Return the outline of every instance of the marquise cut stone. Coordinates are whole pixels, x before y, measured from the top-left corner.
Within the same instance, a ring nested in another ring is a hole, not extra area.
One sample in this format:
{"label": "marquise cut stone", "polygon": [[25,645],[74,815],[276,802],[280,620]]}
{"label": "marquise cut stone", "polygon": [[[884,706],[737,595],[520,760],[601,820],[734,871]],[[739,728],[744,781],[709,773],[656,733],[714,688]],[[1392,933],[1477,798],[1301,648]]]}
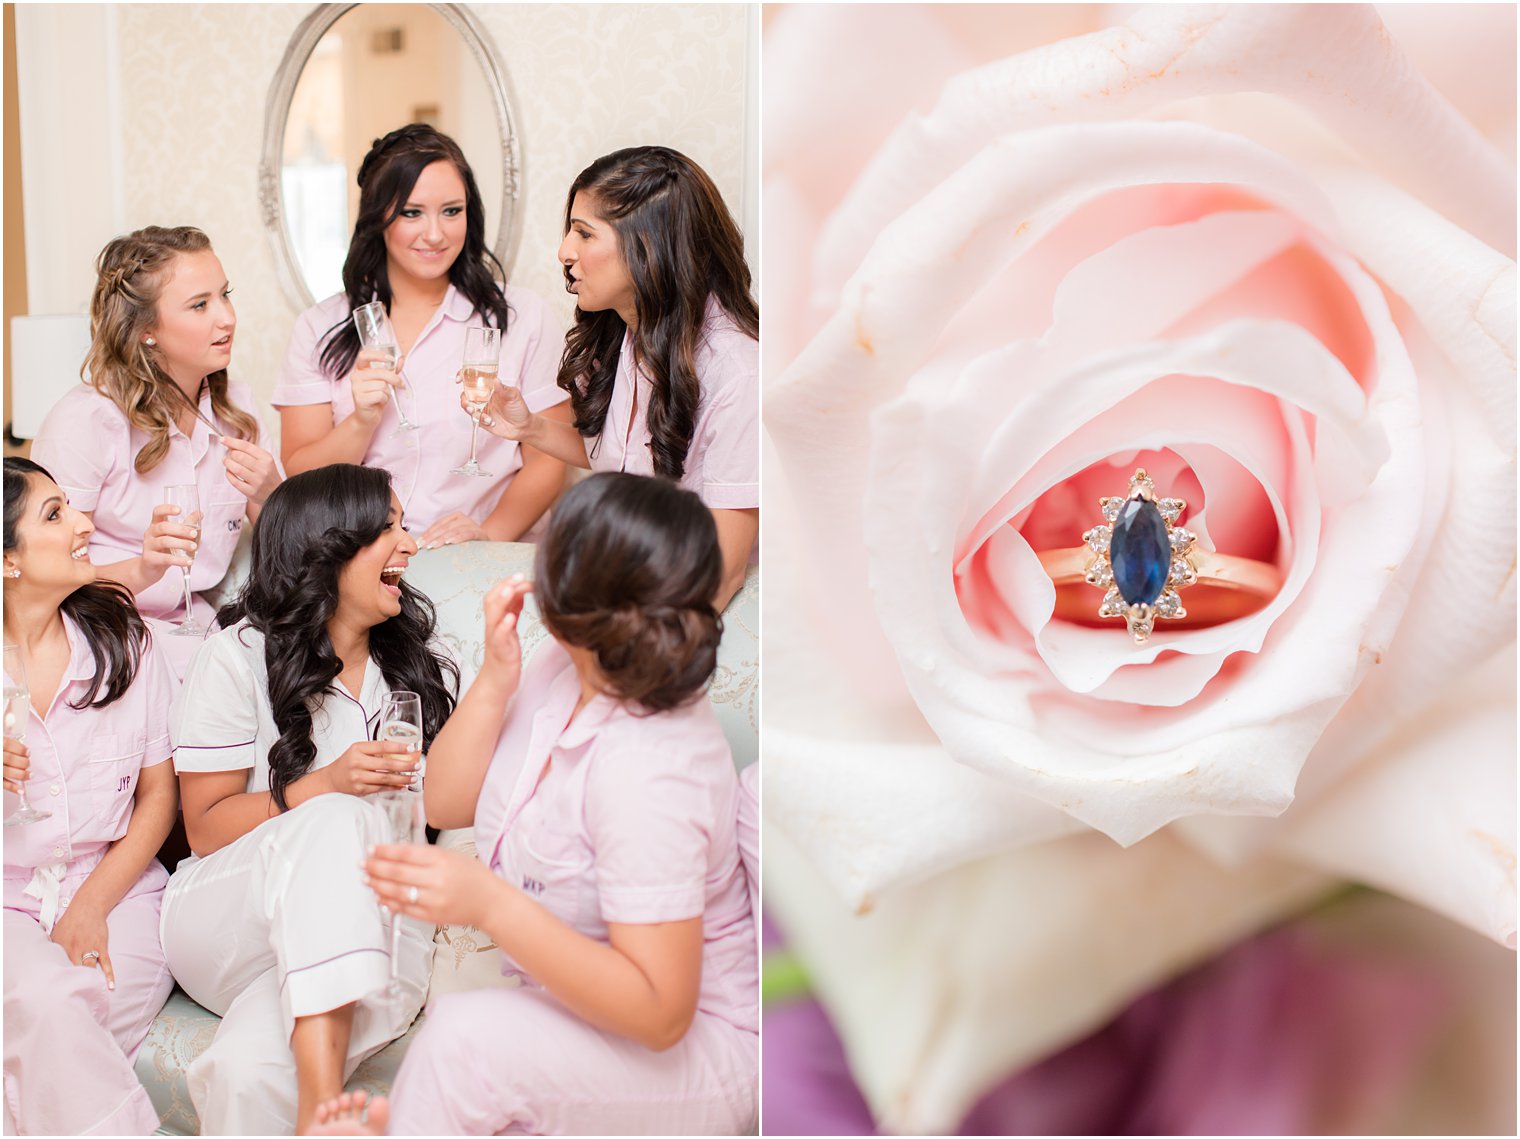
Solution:
{"label": "marquise cut stone", "polygon": [[1165,521],[1155,503],[1139,498],[1133,498],[1124,502],[1114,523],[1110,551],[1114,581],[1124,601],[1130,605],[1155,603],[1167,581],[1171,564],[1171,545]]}

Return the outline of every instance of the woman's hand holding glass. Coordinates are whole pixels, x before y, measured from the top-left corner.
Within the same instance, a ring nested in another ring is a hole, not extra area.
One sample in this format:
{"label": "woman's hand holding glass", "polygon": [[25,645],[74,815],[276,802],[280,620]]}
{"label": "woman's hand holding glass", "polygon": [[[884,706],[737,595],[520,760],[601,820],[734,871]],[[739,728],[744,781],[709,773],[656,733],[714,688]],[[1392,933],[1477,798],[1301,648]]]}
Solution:
{"label": "woman's hand holding glass", "polygon": [[[495,389],[483,412],[478,417],[478,424],[500,438],[520,442],[529,442],[535,416],[529,409],[518,387],[510,385],[499,385]],[[461,406],[469,411],[469,405],[461,395]]]}
{"label": "woman's hand holding glass", "polygon": [[399,369],[405,358],[397,358],[393,348],[363,348],[358,353],[354,367],[347,378],[355,405],[355,414],[368,424],[377,424],[382,417],[387,403],[402,385]]}
{"label": "woman's hand holding glass", "polygon": [[460,924],[483,929],[500,891],[514,889],[474,856],[423,844],[381,844],[373,848],[365,863],[366,883],[375,893],[381,905],[394,912],[437,925]]}
{"label": "woman's hand holding glass", "polygon": [[[420,758],[424,732],[420,697],[414,692],[397,690],[391,692],[381,712],[378,734],[382,740],[401,744],[412,750],[410,754]],[[424,801],[416,780],[406,790],[390,791],[377,800],[388,814],[393,843],[412,844],[425,840],[425,820]],[[399,971],[401,924],[394,906],[385,906],[390,923],[390,963],[389,992],[395,996],[400,990]]]}
{"label": "woman's hand holding glass", "polygon": [[170,568],[177,568],[188,572],[198,545],[199,527],[177,520],[182,512],[181,507],[166,502],[154,506],[150,523],[144,533],[142,563],[152,571],[155,582]]}
{"label": "woman's hand holding glass", "polygon": [[385,791],[411,787],[415,779],[419,760],[414,746],[393,740],[357,741],[329,765],[321,769],[333,791],[362,797]]}
{"label": "woman's hand holding glass", "polygon": [[[399,420],[397,431],[415,430],[417,425],[408,420],[401,406],[397,392],[402,385],[400,370],[404,358],[399,349],[399,344],[385,306],[379,301],[373,301],[354,310],[352,316],[359,339],[361,352],[371,350],[372,354],[368,358],[368,368],[373,371],[386,371],[390,373],[385,393],[394,404]],[[358,391],[355,387],[356,409]]]}
{"label": "woman's hand holding glass", "polygon": [[23,741],[11,738],[8,732],[3,741],[4,753],[3,782],[4,790],[19,794],[23,792],[23,785],[29,777],[30,769],[29,750]]}
{"label": "woman's hand holding glass", "polygon": [[453,474],[478,477],[494,477],[492,473],[480,467],[475,456],[480,416],[489,401],[491,394],[498,388],[501,329],[488,326],[466,328],[463,364],[457,379],[462,384],[461,405],[472,420],[470,457],[466,463],[452,470]]}
{"label": "woman's hand holding glass", "polygon": [[3,820],[6,827],[41,821],[51,817],[51,813],[32,807],[27,798],[25,785],[30,773],[29,752],[24,743],[31,710],[29,688],[25,663],[19,646],[7,644],[3,649],[4,675],[3,729],[5,760],[4,765],[6,789],[18,794],[19,808]]}
{"label": "woman's hand holding glass", "polygon": [[279,468],[271,454],[256,444],[239,438],[223,435],[220,439],[227,452],[223,461],[229,482],[253,504],[261,506],[282,480]]}
{"label": "woman's hand holding glass", "polygon": [[208,630],[196,621],[193,612],[193,599],[190,582],[191,567],[198,543],[199,528],[202,518],[199,501],[198,487],[194,484],[168,486],[164,490],[164,504],[180,516],[185,524],[184,529],[191,529],[196,541],[189,544],[187,556],[179,563],[182,569],[185,607],[186,612],[183,620],[170,635],[191,636],[203,636]]}

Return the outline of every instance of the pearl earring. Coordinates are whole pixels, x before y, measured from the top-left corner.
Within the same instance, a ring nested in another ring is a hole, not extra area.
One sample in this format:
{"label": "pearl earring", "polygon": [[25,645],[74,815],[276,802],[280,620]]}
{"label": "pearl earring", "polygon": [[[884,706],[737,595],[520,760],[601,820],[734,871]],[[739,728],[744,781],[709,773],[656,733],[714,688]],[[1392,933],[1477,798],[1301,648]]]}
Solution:
{"label": "pearl earring", "polygon": [[21,575],[19,568],[14,568],[9,570],[5,571],[5,576],[14,579],[19,579]]}
{"label": "pearl earring", "polygon": [[150,336],[146,338],[145,343],[148,346],[156,346],[156,340]]}

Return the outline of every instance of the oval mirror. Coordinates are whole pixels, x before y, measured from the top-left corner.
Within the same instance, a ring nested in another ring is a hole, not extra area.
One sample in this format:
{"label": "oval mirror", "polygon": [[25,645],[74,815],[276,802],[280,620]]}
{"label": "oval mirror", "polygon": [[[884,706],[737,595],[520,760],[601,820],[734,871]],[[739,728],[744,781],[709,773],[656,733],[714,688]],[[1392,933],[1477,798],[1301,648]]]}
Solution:
{"label": "oval mirror", "polygon": [[465,7],[449,4],[331,4],[319,6],[294,33],[269,94],[260,172],[260,196],[265,225],[275,249],[281,280],[291,301],[300,309],[342,290],[341,273],[358,206],[357,168],[374,140],[395,128],[415,120],[429,123],[458,141],[473,169],[485,205],[486,232],[493,251],[509,271],[515,254],[521,183],[520,157],[506,78],[489,36]]}

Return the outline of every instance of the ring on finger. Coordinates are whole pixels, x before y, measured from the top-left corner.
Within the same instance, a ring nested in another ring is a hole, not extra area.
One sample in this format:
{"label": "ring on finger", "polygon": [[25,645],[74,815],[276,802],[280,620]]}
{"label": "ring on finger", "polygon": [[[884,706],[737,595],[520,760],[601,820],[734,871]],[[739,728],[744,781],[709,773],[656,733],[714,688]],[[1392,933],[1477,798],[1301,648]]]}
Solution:
{"label": "ring on finger", "polygon": [[100,958],[100,952],[93,950],[85,952],[81,957],[80,962],[82,964],[89,962],[98,962]]}
{"label": "ring on finger", "polygon": [[415,905],[418,903],[420,893],[417,885],[412,885],[408,887],[407,895],[407,899],[410,904]]}

